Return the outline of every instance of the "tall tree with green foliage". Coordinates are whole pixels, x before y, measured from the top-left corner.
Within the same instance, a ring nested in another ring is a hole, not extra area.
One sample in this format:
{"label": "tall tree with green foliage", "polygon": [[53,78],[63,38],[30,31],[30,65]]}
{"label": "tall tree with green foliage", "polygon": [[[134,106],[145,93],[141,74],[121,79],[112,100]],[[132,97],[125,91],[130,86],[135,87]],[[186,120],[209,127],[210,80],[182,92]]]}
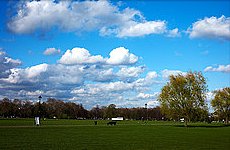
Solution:
{"label": "tall tree with green foliage", "polygon": [[211,101],[211,105],[213,106],[215,111],[220,119],[224,119],[226,124],[228,123],[230,116],[230,87],[225,87],[227,88],[224,88],[220,90],[215,91],[215,96],[213,100]]}
{"label": "tall tree with green foliage", "polygon": [[189,72],[185,75],[181,74],[176,75],[172,75],[169,77],[169,81],[162,89],[158,99],[159,100],[161,104],[161,108],[164,114],[169,118],[179,120],[180,118],[184,118],[185,124],[186,127],[189,120],[190,121],[196,118],[201,118],[203,114],[207,114],[207,106],[205,102],[206,98],[206,94],[207,90],[206,81],[201,72]]}

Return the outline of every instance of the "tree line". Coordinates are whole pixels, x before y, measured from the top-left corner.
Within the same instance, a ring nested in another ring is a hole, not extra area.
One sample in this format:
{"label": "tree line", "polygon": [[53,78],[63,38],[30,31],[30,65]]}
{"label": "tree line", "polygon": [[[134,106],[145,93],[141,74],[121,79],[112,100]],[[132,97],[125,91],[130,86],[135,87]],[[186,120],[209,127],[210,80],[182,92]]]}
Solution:
{"label": "tree line", "polygon": [[30,101],[26,100],[20,100],[16,99],[12,100],[5,98],[0,101],[0,117],[5,118],[32,118],[36,116],[39,116],[43,118],[47,118],[68,119],[106,119],[121,116],[125,119],[144,120],[160,120],[165,117],[161,112],[159,107],[146,109],[141,107],[135,108],[116,108],[116,104],[111,104],[108,106],[104,106],[100,107],[98,106],[94,107],[90,110],[85,109],[81,104],[77,104],[72,102],[66,102],[52,98],[48,98],[46,102],[41,102],[43,103],[38,102],[34,103]]}
{"label": "tree line", "polygon": [[168,82],[166,84],[161,90],[158,100],[160,103],[160,107],[150,108],[147,109],[142,107],[134,108],[116,108],[116,104],[110,104],[109,106],[95,107],[90,110],[86,110],[81,104],[77,104],[72,102],[65,102],[52,98],[48,98],[46,102],[40,103],[41,102],[34,103],[27,101],[20,100],[16,99],[12,101],[7,98],[0,100],[0,117],[18,117],[27,118],[37,116],[48,118],[92,119],[106,119],[120,116],[126,119],[145,120],[173,120],[178,121],[183,118],[184,122],[186,127],[189,122],[194,121],[206,121],[210,122],[214,119],[219,121],[224,120],[225,124],[229,123],[230,113],[230,87],[223,88],[214,92],[215,96],[212,100],[211,104],[214,109],[214,113],[211,116],[208,110],[206,99],[208,98],[206,96],[208,91],[206,81],[201,72],[189,72],[186,74],[171,75]]}

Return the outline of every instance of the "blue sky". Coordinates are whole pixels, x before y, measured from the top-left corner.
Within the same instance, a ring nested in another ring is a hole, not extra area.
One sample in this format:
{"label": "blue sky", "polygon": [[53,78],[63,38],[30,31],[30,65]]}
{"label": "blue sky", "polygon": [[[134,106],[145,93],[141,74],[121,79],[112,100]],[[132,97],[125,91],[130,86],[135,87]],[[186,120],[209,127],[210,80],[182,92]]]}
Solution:
{"label": "blue sky", "polygon": [[201,71],[206,78],[209,91],[208,95],[210,99],[211,92],[230,85],[230,8],[230,1],[224,1],[154,1],[66,1],[62,2],[46,1],[31,1],[11,2],[1,1],[0,32],[0,89],[1,87],[0,98],[6,97],[35,100],[38,95],[43,95],[44,99],[50,97],[82,103],[85,107],[90,108],[98,104],[102,106],[114,103],[120,107],[142,107],[146,102],[151,107],[158,105],[156,99],[161,89],[167,81],[169,74],[184,73],[188,71]]}

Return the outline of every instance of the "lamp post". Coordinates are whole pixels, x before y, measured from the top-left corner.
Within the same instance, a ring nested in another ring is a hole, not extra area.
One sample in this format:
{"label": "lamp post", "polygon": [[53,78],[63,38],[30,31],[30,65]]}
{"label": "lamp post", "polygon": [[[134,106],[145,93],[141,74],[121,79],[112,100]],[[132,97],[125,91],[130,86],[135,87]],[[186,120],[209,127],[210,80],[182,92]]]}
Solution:
{"label": "lamp post", "polygon": [[148,114],[147,103],[145,104],[146,114],[146,120],[148,120]]}
{"label": "lamp post", "polygon": [[38,116],[41,117],[41,102],[42,96],[41,95],[38,97],[39,101],[39,105],[38,112]]}

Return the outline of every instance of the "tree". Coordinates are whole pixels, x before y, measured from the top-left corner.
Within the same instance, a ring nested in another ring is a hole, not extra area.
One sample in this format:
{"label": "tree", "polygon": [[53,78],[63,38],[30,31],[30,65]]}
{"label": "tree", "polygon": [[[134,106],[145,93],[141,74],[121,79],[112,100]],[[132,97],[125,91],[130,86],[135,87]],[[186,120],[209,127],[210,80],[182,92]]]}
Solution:
{"label": "tree", "polygon": [[[203,116],[199,116],[199,112],[206,111],[207,111],[207,106],[205,102],[207,89],[205,77],[204,79],[203,75],[199,72],[189,72],[185,75],[180,74],[176,75],[172,75],[169,77],[169,81],[162,89],[158,99],[160,101],[162,110],[166,115],[167,117],[172,119],[179,120],[180,118],[184,118],[185,120],[185,126],[187,126],[187,122],[192,120],[195,116],[200,118]],[[203,114],[205,113],[200,113]]]}
{"label": "tree", "polygon": [[108,118],[117,117],[116,114],[116,105],[114,104],[110,104],[106,109],[106,117]]}
{"label": "tree", "polygon": [[211,102],[211,104],[214,108],[215,111],[220,119],[225,119],[225,123],[227,124],[229,120],[230,116],[230,87],[227,87],[221,90],[218,90],[213,93],[215,93],[215,97],[214,98]]}
{"label": "tree", "polygon": [[103,118],[103,113],[101,109],[100,109],[98,105],[95,106],[97,107],[94,107],[90,110],[89,115],[90,113],[90,118],[95,119],[99,119]]}

